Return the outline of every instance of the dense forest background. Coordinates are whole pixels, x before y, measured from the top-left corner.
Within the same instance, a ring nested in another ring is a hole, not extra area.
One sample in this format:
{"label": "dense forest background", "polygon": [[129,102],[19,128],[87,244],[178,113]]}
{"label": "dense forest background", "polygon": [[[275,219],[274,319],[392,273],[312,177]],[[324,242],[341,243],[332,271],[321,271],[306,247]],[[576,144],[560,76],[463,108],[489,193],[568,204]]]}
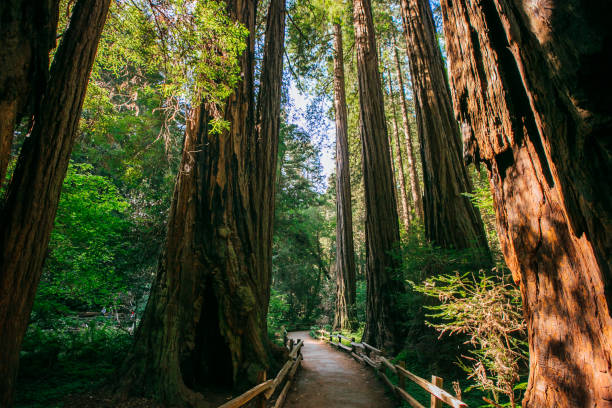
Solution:
{"label": "dense forest background", "polygon": [[[352,3],[321,0],[291,0],[285,6],[284,47],[281,58],[280,119],[274,173],[272,258],[267,325],[268,339],[279,344],[287,331],[324,329],[367,340],[384,348],[411,371],[426,378],[433,373],[445,378],[445,387],[471,406],[518,406],[525,393],[529,371],[527,328],[519,288],[502,255],[505,231],[497,232],[491,164],[464,164],[463,159],[479,154],[452,112],[447,47],[458,47],[445,38],[442,7],[438,1],[374,0],[371,5],[376,59],[363,50]],[[261,1],[250,29],[227,19],[225,5],[212,1],[113,1],[100,38],[60,197],[41,276],[21,350],[15,401],[17,407],[50,407],[114,392],[116,373],[128,357],[162,264],[175,185],[185,171],[181,161],[190,136],[188,122],[200,104],[212,134],[228,131],[230,123],[215,111],[243,78],[239,56],[251,29],[254,94],[260,96],[265,88],[266,23],[273,1]],[[388,139],[381,154],[363,136],[376,123],[365,120],[364,94],[380,111]],[[28,143],[33,124],[24,117],[15,128],[6,172],[8,181],[15,173],[22,147]],[[386,174],[391,176],[390,199],[384,201],[393,217],[378,217],[379,225],[372,223],[374,186],[384,188]],[[391,282],[377,287],[371,280],[368,251],[384,255],[383,269]],[[74,1],[61,1],[57,32],[59,38],[66,34]],[[370,94],[359,85],[368,68],[380,74],[381,86]],[[373,235],[382,243],[396,234],[400,241],[391,247],[369,248]],[[374,310],[384,316],[378,329],[373,329]],[[434,81],[435,98],[427,98],[427,81]],[[375,173],[369,160],[391,166]],[[10,195],[9,183],[1,184],[2,201]],[[410,391],[425,401],[430,397],[415,389]],[[253,110],[260,120],[259,102]]]}

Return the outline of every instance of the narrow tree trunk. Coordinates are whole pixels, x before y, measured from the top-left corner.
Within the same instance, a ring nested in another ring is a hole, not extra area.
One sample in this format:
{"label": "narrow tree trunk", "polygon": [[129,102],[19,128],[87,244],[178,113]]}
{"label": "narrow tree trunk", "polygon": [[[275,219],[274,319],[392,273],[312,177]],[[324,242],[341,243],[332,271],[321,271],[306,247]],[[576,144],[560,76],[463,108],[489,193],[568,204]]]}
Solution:
{"label": "narrow tree trunk", "polygon": [[416,167],[416,157],[413,146],[411,129],[406,98],[402,72],[397,48],[395,46],[394,50],[396,65],[396,71],[398,78],[400,90],[400,98],[405,140],[408,163],[408,167],[410,178],[411,188],[411,192],[416,213],[421,220],[423,219],[423,207],[420,184],[418,174]]}
{"label": "narrow tree trunk", "polygon": [[31,2],[20,0],[4,0],[0,6],[0,78],[0,186],[3,185],[10,156],[15,126],[20,117],[33,114],[41,100],[49,72],[49,52],[55,45],[55,41],[59,11],[59,0],[40,0]]}
{"label": "narrow tree trunk", "polygon": [[396,308],[396,301],[403,289],[403,283],[394,279],[394,272],[399,266],[397,259],[391,253],[399,247],[399,227],[391,167],[382,88],[378,66],[377,50],[371,10],[370,0],[353,0],[354,20],[359,88],[360,114],[360,130],[362,145],[363,171],[366,207],[366,271],[367,283],[366,324],[363,337],[364,341],[392,350],[398,346],[401,340],[401,328],[398,324],[401,312]]}
{"label": "narrow tree trunk", "polygon": [[272,250],[278,151],[280,122],[284,46],[285,32],[285,0],[271,0],[268,12],[262,69],[256,116],[257,120],[257,142],[255,146],[255,158],[250,164],[253,170],[249,173],[253,176],[251,183],[253,197],[252,204],[256,212],[255,223],[258,229],[256,242],[259,279],[259,284],[262,289],[261,298],[266,306],[266,317],[270,294],[272,267]]}
{"label": "narrow tree trunk", "polygon": [[612,113],[610,45],[612,30],[608,20],[610,3],[587,4],[573,0],[549,2],[544,12],[535,12],[530,4],[505,0],[476,2],[443,0],[442,4],[455,110],[461,123],[468,157],[487,166],[495,204],[499,236],[507,263],[520,286],[529,333],[530,363],[529,383],[523,403],[524,407],[612,407],[612,321],[611,316],[612,198],[610,194]]}
{"label": "narrow tree trunk", "polygon": [[88,81],[109,6],[111,0],[80,0],[74,7],[69,27],[65,33],[54,59],[44,97],[35,115],[36,120],[30,135],[25,141],[0,214],[0,320],[0,406],[10,406],[17,372],[21,343],[26,330],[37,286],[39,281],[58,204],[62,183],[66,173],[77,130]]}
{"label": "narrow tree trunk", "polygon": [[406,232],[409,231],[411,219],[411,213],[407,197],[403,160],[401,150],[401,146],[399,134],[399,129],[397,121],[397,111],[395,101],[395,96],[393,91],[391,74],[388,71],[389,85],[389,92],[392,109],[392,115],[393,131],[398,161],[398,170],[400,182],[400,197],[402,208],[402,218]]}
{"label": "narrow tree trunk", "polygon": [[465,166],[461,159],[461,140],[458,126],[453,115],[449,89],[442,58],[435,34],[435,28],[429,1],[425,0],[401,0],[401,8],[411,69],[418,129],[423,167],[424,191],[424,218],[426,237],[443,248],[463,249],[473,247],[488,251],[485,230],[478,211],[463,193],[472,191],[471,182]]}
{"label": "narrow tree trunk", "polygon": [[345,89],[342,26],[338,23],[334,23],[334,99],[336,134],[336,203],[337,213],[336,236],[336,281],[337,285],[335,314],[333,327],[343,329],[354,328],[357,324],[355,307],[356,293],[356,280],[353,235],[348,139],[348,125]]}
{"label": "narrow tree trunk", "polygon": [[257,116],[254,108],[253,81],[253,64],[255,17],[255,1],[233,1],[228,3],[230,15],[249,29],[248,47],[240,57],[241,79],[226,103],[224,117],[230,124],[230,129],[219,134],[210,133],[209,115],[206,102],[193,109],[187,124],[183,156],[172,203],[165,248],[160,261],[158,272],[133,349],[124,367],[123,393],[154,394],[166,403],[191,406],[208,406],[196,390],[210,384],[240,387],[253,384],[259,371],[270,367],[266,320],[270,284],[272,217],[274,205],[274,183],[280,114],[280,98],[284,33],[284,0],[272,0],[269,9]]}

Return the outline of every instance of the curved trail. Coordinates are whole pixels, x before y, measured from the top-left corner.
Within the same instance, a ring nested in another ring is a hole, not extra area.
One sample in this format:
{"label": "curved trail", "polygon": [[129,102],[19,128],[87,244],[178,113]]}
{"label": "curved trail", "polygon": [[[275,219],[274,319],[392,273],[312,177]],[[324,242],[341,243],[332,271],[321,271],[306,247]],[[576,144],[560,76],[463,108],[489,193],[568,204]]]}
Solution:
{"label": "curved trail", "polygon": [[392,408],[396,406],[391,397],[386,394],[384,386],[372,371],[362,366],[346,354],[333,350],[327,343],[311,338],[307,331],[289,333],[290,338],[304,340],[302,367],[298,371],[295,382],[292,386],[284,407],[299,408],[348,408]]}

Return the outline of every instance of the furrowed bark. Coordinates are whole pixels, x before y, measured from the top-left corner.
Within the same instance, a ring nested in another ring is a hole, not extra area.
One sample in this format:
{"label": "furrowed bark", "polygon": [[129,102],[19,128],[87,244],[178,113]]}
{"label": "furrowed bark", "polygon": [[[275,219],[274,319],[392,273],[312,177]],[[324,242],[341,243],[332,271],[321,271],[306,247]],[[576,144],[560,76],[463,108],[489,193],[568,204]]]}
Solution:
{"label": "furrowed bark", "polygon": [[399,227],[395,195],[389,155],[389,148],[381,80],[378,68],[377,50],[371,10],[370,0],[353,0],[353,6],[359,89],[360,115],[360,132],[361,136],[366,209],[366,273],[367,281],[366,324],[363,337],[363,341],[394,351],[401,341],[401,329],[398,324],[400,312],[396,306],[395,301],[403,290],[403,284],[394,278],[394,273],[399,266],[398,260],[392,256],[392,251],[397,249],[399,242]]}
{"label": "furrowed bark", "polygon": [[442,4],[455,111],[462,128],[467,158],[487,165],[495,205],[499,236],[506,261],[521,289],[529,334],[530,362],[529,383],[523,403],[524,407],[612,407],[612,321],[611,316],[612,204],[609,176],[612,172],[610,137],[612,132],[611,61],[609,57],[612,30],[607,17],[612,11],[609,2],[549,1],[545,8],[509,0],[472,2],[443,0]]}
{"label": "furrowed bark", "polygon": [[239,58],[242,76],[233,93],[226,102],[224,116],[231,128],[219,134],[210,133],[210,115],[206,101],[192,110],[186,129],[184,151],[170,212],[166,246],[161,258],[157,275],[134,347],[123,369],[124,382],[119,392],[154,395],[166,403],[184,406],[208,406],[198,390],[210,384],[241,388],[255,384],[259,371],[270,367],[266,320],[269,297],[274,184],[280,115],[280,98],[284,36],[284,1],[271,0],[268,17],[259,103],[255,110],[253,86],[253,64],[255,17],[255,1],[230,1],[227,8],[233,18],[246,26],[250,33],[247,48]]}
{"label": "furrowed bark", "polygon": [[49,52],[55,45],[59,8],[59,0],[39,0],[35,1],[5,0],[0,5],[0,77],[0,186],[4,183],[7,167],[9,162],[14,131],[16,124],[21,117],[33,115],[43,95],[49,73]]}
{"label": "furrowed bark", "polygon": [[333,328],[350,329],[355,328],[357,323],[355,306],[356,296],[356,279],[353,236],[351,194],[348,141],[348,124],[345,88],[342,28],[339,23],[334,23],[334,99],[336,134],[336,203],[337,213],[336,236],[336,281],[337,285],[335,314]]}
{"label": "furrowed bark", "polygon": [[479,248],[488,254],[488,247],[483,224],[478,211],[464,194],[472,191],[471,182],[465,166],[461,159],[461,141],[459,128],[453,114],[450,93],[440,50],[435,35],[435,28],[429,1],[425,0],[401,0],[400,3],[410,64],[423,169],[424,189],[424,223],[427,238],[440,247],[460,249],[471,248]]}
{"label": "furrowed bark", "polygon": [[44,96],[35,115],[35,123],[29,136],[24,143],[1,210],[0,225],[0,353],[0,405],[10,407],[18,367],[20,346],[27,327],[37,286],[40,278],[62,186],[76,134],[90,73],[109,6],[111,0],[80,0],[74,7],[68,28],[54,58]]}
{"label": "furrowed bark", "polygon": [[422,220],[423,218],[423,207],[421,191],[418,174],[416,167],[416,157],[414,152],[411,129],[405,92],[403,77],[397,48],[394,48],[394,52],[396,65],[396,71],[398,78],[400,90],[400,98],[404,132],[409,175],[410,176],[411,192],[414,205],[417,216]]}

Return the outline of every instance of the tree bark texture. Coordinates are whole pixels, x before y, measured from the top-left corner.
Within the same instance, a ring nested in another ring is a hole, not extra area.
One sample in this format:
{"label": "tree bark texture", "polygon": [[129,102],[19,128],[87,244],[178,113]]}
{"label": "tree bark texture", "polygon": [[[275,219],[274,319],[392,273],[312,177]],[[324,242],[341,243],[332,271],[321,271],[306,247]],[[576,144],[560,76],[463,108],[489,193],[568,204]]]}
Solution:
{"label": "tree bark texture", "polygon": [[396,65],[396,73],[398,77],[400,92],[400,98],[404,132],[405,138],[406,152],[408,163],[408,168],[410,179],[411,189],[411,193],[417,217],[423,220],[423,205],[420,184],[416,164],[416,156],[414,152],[410,122],[404,84],[404,78],[402,72],[397,48],[394,48],[394,53]]}
{"label": "tree bark texture", "polygon": [[457,249],[478,248],[488,251],[485,230],[478,211],[463,193],[472,191],[471,181],[461,157],[462,148],[459,128],[453,114],[450,94],[441,53],[436,39],[435,28],[429,1],[425,0],[401,0],[400,4],[410,64],[415,102],[415,107],[423,168],[424,192],[424,223],[427,238],[440,247]]}
{"label": "tree bark texture", "polygon": [[240,57],[241,77],[233,93],[226,102],[224,116],[231,128],[219,134],[209,133],[211,116],[206,101],[192,110],[187,125],[182,159],[171,208],[165,249],[161,257],[157,275],[133,349],[124,367],[125,384],[121,393],[153,394],[166,403],[190,406],[208,406],[198,390],[209,384],[241,387],[253,385],[260,371],[269,368],[270,363],[266,321],[271,271],[271,242],[274,201],[274,184],[280,115],[280,99],[284,34],[284,0],[272,0],[269,8],[259,102],[255,110],[253,83],[254,69],[253,63],[256,1],[233,0],[227,4],[230,15],[249,29],[248,46]]}
{"label": "tree bark texture", "polygon": [[348,125],[345,86],[342,26],[338,23],[334,23],[334,99],[336,134],[336,205],[337,213],[336,236],[336,304],[333,328],[346,329],[355,328],[357,322],[355,306],[356,296],[356,276],[353,234],[351,195],[348,138]]}
{"label": "tree bark texture", "polygon": [[49,80],[36,113],[32,131],[24,143],[1,210],[0,225],[0,334],[0,406],[10,406],[18,367],[20,346],[28,323],[58,205],[62,185],[77,132],[82,107],[91,70],[109,6],[111,0],[79,0],[73,9],[69,27],[64,34],[50,70]]}
{"label": "tree bark texture", "polygon": [[405,179],[403,159],[401,151],[401,146],[399,134],[399,128],[397,118],[397,111],[395,102],[395,95],[393,90],[391,74],[388,71],[389,83],[389,93],[392,109],[392,113],[393,135],[397,152],[398,166],[398,174],[400,181],[400,198],[402,209],[402,220],[407,233],[409,229],[411,220],[411,211],[408,202]]}
{"label": "tree bark texture", "polygon": [[524,407],[612,407],[612,322],[611,318],[612,198],[610,194],[612,113],[610,45],[612,41],[612,30],[608,20],[612,10],[610,2],[548,1],[545,6],[508,0],[493,1],[443,0],[442,5],[455,109],[466,142],[468,158],[487,165],[496,209],[497,226],[506,261],[521,289],[529,334],[530,362],[529,383],[523,403]]}
{"label": "tree bark texture", "polygon": [[360,130],[362,146],[363,171],[366,207],[366,275],[367,281],[366,324],[362,340],[393,351],[401,341],[401,329],[398,324],[401,312],[397,310],[395,302],[403,289],[403,283],[395,279],[395,273],[400,264],[391,252],[398,248],[399,240],[399,226],[391,165],[389,157],[389,146],[384,108],[384,101],[380,76],[370,0],[353,0],[353,8],[359,90],[360,114]]}
{"label": "tree bark texture", "polygon": [[0,186],[4,183],[7,167],[9,162],[15,125],[21,117],[33,114],[42,97],[49,72],[49,51],[54,48],[59,12],[59,0],[39,0],[35,1],[5,0],[0,5],[0,75]]}

